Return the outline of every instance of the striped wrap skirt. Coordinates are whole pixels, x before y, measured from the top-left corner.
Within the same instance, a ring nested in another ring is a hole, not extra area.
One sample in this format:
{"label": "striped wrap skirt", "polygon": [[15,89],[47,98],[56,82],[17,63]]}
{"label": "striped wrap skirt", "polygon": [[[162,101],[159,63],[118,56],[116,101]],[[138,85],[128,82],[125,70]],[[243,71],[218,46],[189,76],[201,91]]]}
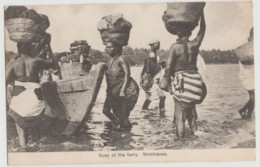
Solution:
{"label": "striped wrap skirt", "polygon": [[172,81],[172,89],[173,97],[177,100],[181,102],[197,104],[199,104],[203,101],[206,96],[206,86],[202,79],[200,75],[197,71],[193,71],[192,70],[188,71],[182,71],[176,72],[174,77]]}

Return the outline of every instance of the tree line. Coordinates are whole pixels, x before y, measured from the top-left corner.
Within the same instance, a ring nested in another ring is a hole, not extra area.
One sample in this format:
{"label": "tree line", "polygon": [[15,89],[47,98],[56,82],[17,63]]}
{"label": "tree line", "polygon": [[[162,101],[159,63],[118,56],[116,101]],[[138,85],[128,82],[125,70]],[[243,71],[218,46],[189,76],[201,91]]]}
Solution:
{"label": "tree line", "polygon": [[[234,51],[235,50],[219,50],[213,49],[211,50],[202,50],[201,49],[200,54],[203,58],[206,64],[236,64],[238,63],[238,59],[235,54]],[[131,66],[138,66],[143,65],[145,58],[147,58],[150,52],[150,50],[145,48],[133,48],[129,46],[125,46],[123,50],[123,54],[126,58],[128,62]],[[163,60],[167,60],[169,50],[160,49],[158,52],[158,54],[161,58]],[[101,53],[103,56],[100,55],[100,50],[99,53],[97,52],[97,55],[99,55],[98,58],[101,57],[102,57],[102,61],[105,61],[110,57],[104,52]],[[91,55],[94,57],[95,57],[96,53]],[[95,53],[96,51],[93,51],[93,53]]]}
{"label": "tree line", "polygon": [[[213,49],[211,50],[202,50],[201,49],[200,54],[204,59],[206,64],[236,64],[238,63],[238,59],[235,54],[233,50],[223,50],[225,51]],[[139,66],[143,65],[145,58],[147,58],[150,52],[150,50],[145,48],[133,48],[129,46],[125,46],[123,50],[123,54],[130,65],[131,66]],[[91,62],[95,64],[99,62],[105,62],[109,59],[109,55],[108,55],[104,52],[95,49],[91,49],[90,52],[89,58]],[[161,57],[162,60],[167,60],[168,54],[168,50],[160,49],[157,54]],[[5,54],[6,60],[5,58],[5,63],[8,63],[13,56],[17,54],[17,53],[6,51]],[[54,55],[60,57],[60,55],[62,55],[71,54],[68,52],[63,52],[59,53],[55,53]]]}

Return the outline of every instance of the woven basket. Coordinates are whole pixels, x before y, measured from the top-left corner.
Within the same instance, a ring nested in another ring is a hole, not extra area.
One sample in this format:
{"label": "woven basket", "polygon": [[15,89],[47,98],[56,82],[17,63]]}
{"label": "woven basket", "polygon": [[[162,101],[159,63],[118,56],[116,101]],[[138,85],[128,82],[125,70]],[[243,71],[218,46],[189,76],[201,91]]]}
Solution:
{"label": "woven basket", "polygon": [[253,40],[235,49],[235,53],[239,60],[242,64],[253,64],[254,62],[254,42]]}
{"label": "woven basket", "polygon": [[178,29],[178,27],[184,27],[190,31],[194,30],[194,28],[198,25],[198,21],[200,20],[201,13],[203,10],[205,6],[205,2],[175,2],[173,3],[167,3],[167,9],[165,13],[166,17],[165,15],[166,18],[164,18],[165,24],[172,25],[170,26],[175,27]]}
{"label": "woven basket", "polygon": [[45,30],[43,26],[39,24],[36,24],[32,19],[24,18],[12,18],[14,19],[10,19],[6,20],[5,25],[9,33],[9,38],[14,41],[17,42],[29,42],[33,40],[37,33],[42,32],[46,31]]}
{"label": "woven basket", "polygon": [[115,32],[107,30],[108,31],[100,31],[101,37],[104,45],[107,44],[108,41],[112,40],[116,42],[118,44],[124,46],[128,45],[129,36],[129,32],[128,34]]}
{"label": "woven basket", "polygon": [[[165,26],[168,32],[174,35],[178,34],[177,33],[177,27],[174,25],[168,23],[169,15],[168,17],[165,13],[162,17],[163,20],[165,24]],[[165,12],[166,14],[166,11]]]}

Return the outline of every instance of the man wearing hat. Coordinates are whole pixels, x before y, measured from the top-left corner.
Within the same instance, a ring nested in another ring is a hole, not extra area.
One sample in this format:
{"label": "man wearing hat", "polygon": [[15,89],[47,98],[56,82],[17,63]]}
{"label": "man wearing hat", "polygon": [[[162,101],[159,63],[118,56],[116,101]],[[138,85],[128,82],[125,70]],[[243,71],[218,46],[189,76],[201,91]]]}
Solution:
{"label": "man wearing hat", "polygon": [[143,89],[144,90],[146,95],[146,99],[142,107],[143,110],[148,110],[149,104],[150,104],[152,99],[152,96],[155,92],[159,97],[160,99],[159,104],[160,114],[163,115],[164,115],[165,111],[165,100],[166,98],[162,90],[161,89],[154,91],[153,91],[152,87],[154,82],[154,78],[155,76],[162,68],[161,64],[158,62],[160,62],[160,58],[157,54],[156,52],[160,49],[160,41],[158,40],[152,40],[149,44],[151,48],[151,53],[150,53],[148,58],[145,60],[144,67],[141,74],[141,80],[140,85]]}

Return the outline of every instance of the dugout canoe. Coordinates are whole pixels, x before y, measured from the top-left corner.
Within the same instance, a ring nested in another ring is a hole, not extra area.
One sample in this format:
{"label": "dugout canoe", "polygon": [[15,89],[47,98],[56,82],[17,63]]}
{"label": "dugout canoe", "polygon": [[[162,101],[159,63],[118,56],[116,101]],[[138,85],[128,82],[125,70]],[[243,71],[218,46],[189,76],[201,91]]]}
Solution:
{"label": "dugout canoe", "polygon": [[73,135],[80,125],[88,120],[92,109],[96,100],[104,76],[105,64],[98,64],[94,66],[93,65],[89,73],[83,76],[76,76],[69,78],[59,80],[55,81],[43,82],[41,85],[43,96],[46,103],[45,116],[52,118],[52,123],[50,127],[49,125],[50,130],[54,130],[59,133],[66,135]]}

